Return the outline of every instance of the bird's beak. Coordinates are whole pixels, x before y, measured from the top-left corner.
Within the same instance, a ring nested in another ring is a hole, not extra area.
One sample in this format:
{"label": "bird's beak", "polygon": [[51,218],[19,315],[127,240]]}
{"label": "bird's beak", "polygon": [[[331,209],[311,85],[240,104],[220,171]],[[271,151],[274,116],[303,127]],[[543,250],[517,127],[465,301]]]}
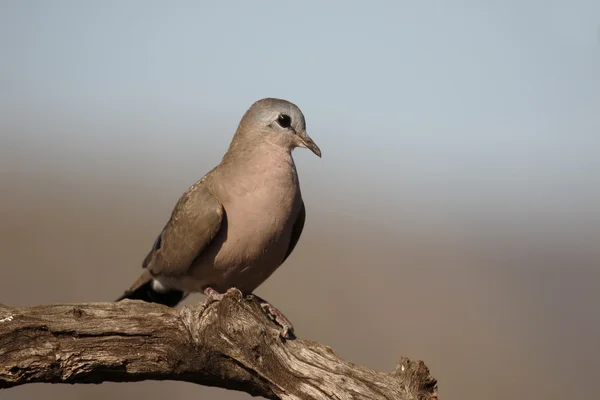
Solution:
{"label": "bird's beak", "polygon": [[297,133],[297,134],[299,138],[300,138],[303,145],[303,147],[310,149],[314,154],[321,158],[321,150],[316,144],[308,135],[305,130],[303,130]]}

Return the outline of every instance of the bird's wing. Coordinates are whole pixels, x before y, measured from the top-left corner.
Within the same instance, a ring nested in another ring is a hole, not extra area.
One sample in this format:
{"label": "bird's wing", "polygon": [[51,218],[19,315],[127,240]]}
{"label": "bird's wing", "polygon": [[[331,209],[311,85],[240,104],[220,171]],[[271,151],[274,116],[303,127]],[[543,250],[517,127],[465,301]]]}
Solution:
{"label": "bird's wing", "polygon": [[283,263],[293,251],[302,233],[305,221],[306,215],[305,206],[302,200],[301,208],[299,212],[295,222],[292,228],[292,232],[290,241],[287,252],[282,262]]}
{"label": "bird's wing", "polygon": [[185,274],[192,263],[214,238],[220,229],[224,213],[222,205],[216,197],[209,191],[203,178],[190,187],[182,196],[177,203],[172,212],[170,219],[156,240],[151,250],[144,260],[143,267],[148,269],[153,275],[174,276]]}

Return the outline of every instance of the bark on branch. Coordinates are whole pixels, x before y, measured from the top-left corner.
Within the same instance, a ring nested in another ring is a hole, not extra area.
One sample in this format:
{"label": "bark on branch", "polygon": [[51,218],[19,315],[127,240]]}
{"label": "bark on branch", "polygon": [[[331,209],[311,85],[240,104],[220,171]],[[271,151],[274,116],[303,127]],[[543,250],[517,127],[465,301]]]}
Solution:
{"label": "bark on branch", "polygon": [[278,328],[264,313],[255,299],[242,297],[238,292],[229,292],[221,301],[211,304],[202,313],[200,305],[177,309],[136,301],[105,303],[55,305],[15,308],[0,305],[0,389],[35,382],[68,383],[132,382],[146,380],[177,380],[241,391],[271,399],[437,399],[437,383],[423,363],[402,358],[394,372],[383,373],[342,360],[327,346],[308,340],[282,340]]}

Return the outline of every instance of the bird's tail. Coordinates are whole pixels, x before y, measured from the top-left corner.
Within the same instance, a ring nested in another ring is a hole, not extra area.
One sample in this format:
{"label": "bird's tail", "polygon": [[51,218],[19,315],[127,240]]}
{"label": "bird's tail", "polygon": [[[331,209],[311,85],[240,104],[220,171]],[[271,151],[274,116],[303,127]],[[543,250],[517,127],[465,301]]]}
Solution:
{"label": "bird's tail", "polygon": [[144,270],[144,274],[138,279],[134,285],[115,301],[120,301],[125,299],[140,300],[147,302],[156,303],[170,307],[174,307],[186,297],[186,293],[178,290],[171,290],[164,292],[158,291],[153,288],[152,277]]}

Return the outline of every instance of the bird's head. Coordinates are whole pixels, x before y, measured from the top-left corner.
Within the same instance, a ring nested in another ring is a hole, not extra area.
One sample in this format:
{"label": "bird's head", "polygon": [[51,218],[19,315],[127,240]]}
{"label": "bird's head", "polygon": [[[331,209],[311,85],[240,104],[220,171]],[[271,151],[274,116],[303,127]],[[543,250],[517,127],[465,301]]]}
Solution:
{"label": "bird's head", "polygon": [[236,136],[245,140],[260,141],[265,141],[290,151],[297,147],[309,148],[316,155],[321,158],[321,151],[314,141],[310,138],[306,131],[306,125],[304,116],[300,109],[294,104],[286,100],[271,98],[265,98],[254,103],[246,112],[242,118],[236,132]]}

